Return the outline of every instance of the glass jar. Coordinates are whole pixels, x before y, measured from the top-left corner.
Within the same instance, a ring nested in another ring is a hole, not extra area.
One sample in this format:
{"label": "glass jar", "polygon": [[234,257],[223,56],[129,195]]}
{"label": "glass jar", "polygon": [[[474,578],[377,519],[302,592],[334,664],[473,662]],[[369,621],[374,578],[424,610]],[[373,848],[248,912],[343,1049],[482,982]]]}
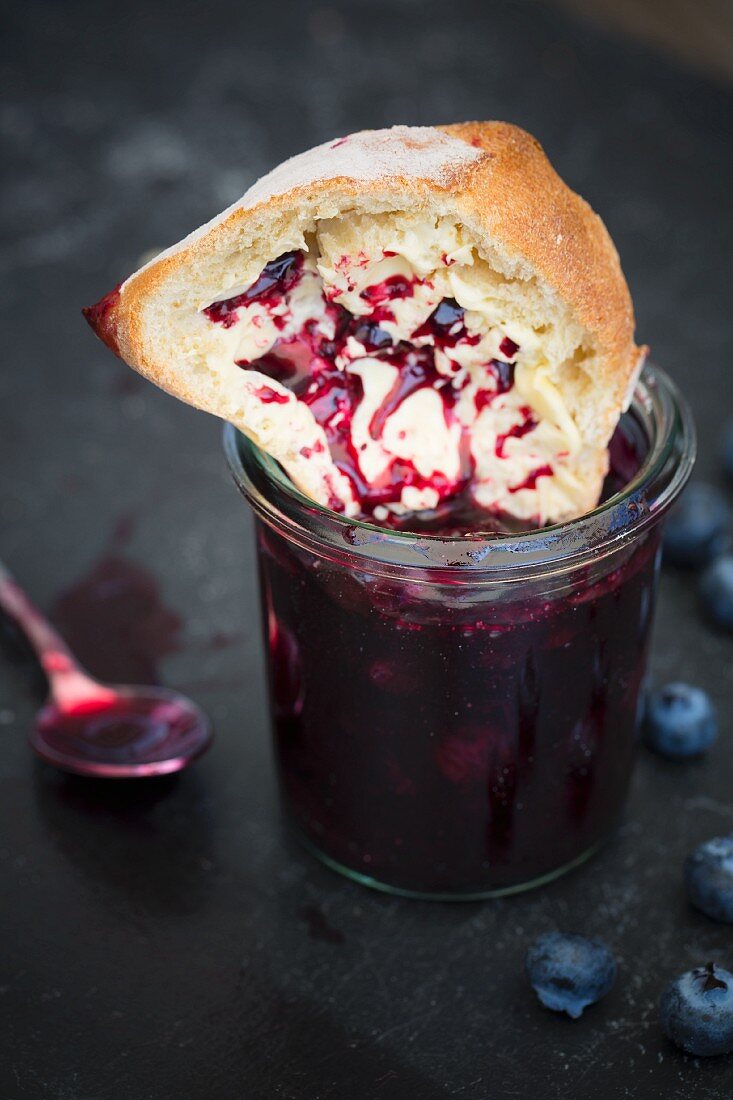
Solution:
{"label": "glass jar", "polygon": [[614,439],[612,461],[624,487],[583,518],[518,535],[417,536],[347,519],[303,497],[273,461],[228,425],[224,443],[235,480],[255,512],[273,727],[285,807],[304,843],[328,865],[369,886],[423,898],[477,898],[518,891],[547,881],[587,858],[608,835],[624,804],[635,753],[639,709],[657,582],[662,517],[681,490],[694,463],[695,439],[689,409],[665,373],[647,366]]}

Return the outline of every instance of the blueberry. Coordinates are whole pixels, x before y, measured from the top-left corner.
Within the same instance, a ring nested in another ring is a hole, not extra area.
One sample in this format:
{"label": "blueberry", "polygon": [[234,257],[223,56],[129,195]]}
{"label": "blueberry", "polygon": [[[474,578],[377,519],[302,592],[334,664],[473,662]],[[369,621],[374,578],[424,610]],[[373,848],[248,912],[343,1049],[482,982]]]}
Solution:
{"label": "blueberry", "polygon": [[725,549],[730,518],[730,512],[724,497],[714,486],[704,483],[692,483],[669,516],[664,533],[664,559],[676,565],[695,566],[702,565]]}
{"label": "blueberry", "polygon": [[700,689],[684,683],[670,683],[657,691],[650,693],[647,699],[644,726],[645,741],[649,748],[668,759],[682,761],[701,755],[713,744],[717,736],[717,719],[715,710],[709,696]]}
{"label": "blueberry", "polygon": [[705,612],[715,624],[724,629],[733,631],[733,554],[726,554],[714,561],[705,569],[700,580],[699,591]]}
{"label": "blueberry", "polygon": [[565,1012],[574,1019],[580,1017],[584,1009],[607,994],[614,984],[617,969],[615,959],[611,951],[603,942],[578,935],[552,932],[541,935],[529,949],[526,959],[527,975],[542,1004],[555,1011]]}
{"label": "blueberry", "polygon": [[689,899],[693,905],[714,920],[733,924],[733,835],[713,838],[703,843],[688,856],[685,866],[685,878]]}
{"label": "blueberry", "polygon": [[688,1053],[699,1056],[712,1056],[733,1052],[733,974],[712,962],[680,975],[669,984],[662,995],[659,1008],[662,1027],[669,1039]]}
{"label": "blueberry", "polygon": [[723,467],[725,472],[729,477],[733,478],[733,420],[730,420],[724,429],[721,440],[720,450]]}

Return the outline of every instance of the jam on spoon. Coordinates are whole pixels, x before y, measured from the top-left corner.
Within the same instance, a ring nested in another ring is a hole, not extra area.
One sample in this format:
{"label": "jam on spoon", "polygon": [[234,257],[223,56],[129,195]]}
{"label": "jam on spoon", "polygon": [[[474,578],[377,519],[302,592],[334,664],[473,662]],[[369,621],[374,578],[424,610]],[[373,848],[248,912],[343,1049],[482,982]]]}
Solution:
{"label": "jam on spoon", "polygon": [[29,739],[34,751],[46,761],[64,770],[91,776],[126,778],[168,774],[184,768],[208,748],[212,739],[211,725],[203,711],[184,695],[160,687],[136,686],[109,686],[94,680],[81,668],[61,638],[42,616],[0,562],[0,606],[20,627],[35,650],[49,683],[49,699],[39,713]]}

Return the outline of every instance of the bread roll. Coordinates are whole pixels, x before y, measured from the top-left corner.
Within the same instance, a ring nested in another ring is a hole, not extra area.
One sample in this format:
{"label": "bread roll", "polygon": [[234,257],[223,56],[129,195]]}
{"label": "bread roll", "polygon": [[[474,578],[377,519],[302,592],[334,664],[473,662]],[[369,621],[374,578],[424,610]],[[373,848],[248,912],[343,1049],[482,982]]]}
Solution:
{"label": "bread roll", "polygon": [[[633,308],[615,248],[599,216],[557,176],[536,140],[511,124],[479,122],[437,127],[395,127],[336,139],[284,162],[253,185],[239,201],[135,273],[84,314],[101,339],[135,369],[172,395],[231,422],[280,462],[297,486],[315,501],[350,515],[385,515],[432,507],[466,485],[469,452],[470,490],[481,507],[543,524],[569,519],[595,507],[607,468],[607,444],[633,390],[646,350],[635,346]],[[301,348],[305,331],[356,396],[349,419],[348,462],[336,446],[337,428],[307,394],[308,379],[300,377],[298,397],[288,379],[272,369],[281,349]],[[394,396],[408,365],[417,363],[428,381],[395,405]],[[363,486],[396,484],[394,469],[413,471],[396,489],[365,494]]]}

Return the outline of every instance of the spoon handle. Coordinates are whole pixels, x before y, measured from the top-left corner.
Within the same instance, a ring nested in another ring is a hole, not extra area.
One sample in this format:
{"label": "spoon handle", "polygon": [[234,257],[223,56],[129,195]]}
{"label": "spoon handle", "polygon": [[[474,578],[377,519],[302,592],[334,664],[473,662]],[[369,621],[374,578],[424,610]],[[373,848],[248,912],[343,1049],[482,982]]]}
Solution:
{"label": "spoon handle", "polygon": [[100,688],[81,668],[61,637],[51,626],[29,599],[4,565],[0,561],[0,606],[19,626],[32,646],[48,679],[52,695],[60,705],[70,706],[93,694],[98,697]]}

